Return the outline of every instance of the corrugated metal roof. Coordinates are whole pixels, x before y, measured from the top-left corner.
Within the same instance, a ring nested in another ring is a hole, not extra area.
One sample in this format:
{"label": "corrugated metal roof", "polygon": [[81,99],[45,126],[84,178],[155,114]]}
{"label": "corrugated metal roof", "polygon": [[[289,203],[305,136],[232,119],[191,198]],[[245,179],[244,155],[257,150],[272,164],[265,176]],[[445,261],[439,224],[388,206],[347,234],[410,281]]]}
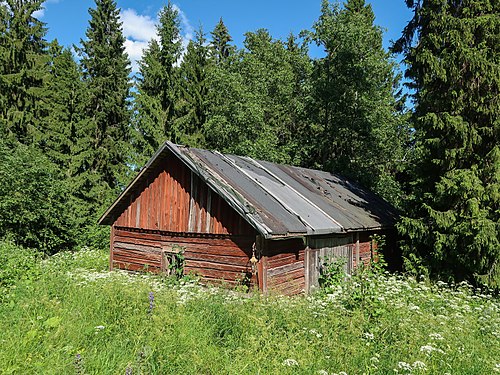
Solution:
{"label": "corrugated metal roof", "polygon": [[369,191],[336,175],[326,172],[277,164],[234,155],[226,155],[216,152],[185,147],[166,142],[139,174],[101,218],[99,224],[111,224],[119,216],[129,201],[128,197],[134,186],[142,177],[147,179],[147,170],[164,158],[175,155],[197,174],[266,238],[303,235],[315,235],[358,231],[383,228],[393,226],[397,217],[397,211],[386,202]]}

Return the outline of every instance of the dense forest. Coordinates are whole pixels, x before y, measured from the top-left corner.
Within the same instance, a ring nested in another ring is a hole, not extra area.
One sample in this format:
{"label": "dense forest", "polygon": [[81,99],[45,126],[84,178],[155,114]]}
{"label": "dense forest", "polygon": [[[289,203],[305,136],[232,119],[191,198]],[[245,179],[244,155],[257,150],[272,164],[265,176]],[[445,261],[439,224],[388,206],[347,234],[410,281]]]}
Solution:
{"label": "dense forest", "polygon": [[[108,241],[108,228],[97,227],[97,219],[165,139],[191,146],[335,172],[370,188],[402,211],[398,228],[407,271],[448,280],[467,280],[493,286],[500,284],[500,8],[499,0],[405,0],[414,15],[389,52],[382,47],[383,30],[374,23],[375,15],[366,0],[348,0],[342,4],[322,1],[320,16],[309,29],[280,41],[264,29],[246,32],[243,48],[236,47],[222,18],[211,32],[199,28],[185,50],[182,45],[180,14],[170,2],[158,14],[157,37],[149,42],[139,63],[139,72],[132,74],[116,0],[96,0],[85,36],[74,50],[46,38],[46,25],[33,16],[43,5],[43,0],[0,0],[0,239],[50,254],[84,245],[101,246]],[[402,78],[393,53],[403,55],[407,89],[402,91]],[[323,57],[311,58],[308,49],[313,43],[325,50]]]}

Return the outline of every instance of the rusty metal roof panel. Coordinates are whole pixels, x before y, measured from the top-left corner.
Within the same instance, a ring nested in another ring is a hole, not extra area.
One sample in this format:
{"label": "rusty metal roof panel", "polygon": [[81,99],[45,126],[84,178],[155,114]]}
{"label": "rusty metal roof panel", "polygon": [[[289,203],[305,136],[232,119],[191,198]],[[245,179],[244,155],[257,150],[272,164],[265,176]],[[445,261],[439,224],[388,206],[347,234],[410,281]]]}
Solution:
{"label": "rusty metal roof panel", "polygon": [[346,231],[393,226],[397,217],[397,211],[386,202],[371,192],[339,176],[326,172],[296,167],[287,166],[266,162],[261,162],[265,167],[274,173],[278,174],[290,186],[306,195],[327,213],[338,221]]}
{"label": "rusty metal roof panel", "polygon": [[235,167],[230,158],[218,153],[196,149],[184,149],[185,152],[195,156],[203,165],[206,171],[217,177],[219,182],[223,182],[234,191],[241,195],[244,201],[248,202],[251,206],[250,211],[257,214],[265,225],[272,231],[271,235],[282,235],[307,233],[307,228],[299,217],[290,214],[285,208],[283,204],[265,190],[260,187],[257,182],[253,180],[239,169]]}
{"label": "rusty metal roof panel", "polygon": [[393,225],[398,215],[394,208],[371,192],[334,174],[310,169],[281,165],[249,158],[181,146],[166,142],[147,164],[141,172],[99,220],[100,224],[111,224],[126,206],[133,186],[146,177],[148,169],[174,155],[180,159],[189,168],[196,173],[266,238],[289,236],[337,233],[389,227]]}

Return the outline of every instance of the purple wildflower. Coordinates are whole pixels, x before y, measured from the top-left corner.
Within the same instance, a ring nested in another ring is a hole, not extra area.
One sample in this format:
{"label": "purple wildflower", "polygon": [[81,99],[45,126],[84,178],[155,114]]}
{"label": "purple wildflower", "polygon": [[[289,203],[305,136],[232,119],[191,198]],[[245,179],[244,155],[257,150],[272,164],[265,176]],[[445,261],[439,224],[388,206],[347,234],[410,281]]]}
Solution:
{"label": "purple wildflower", "polygon": [[77,375],[83,375],[85,371],[84,372],[83,362],[81,354],[77,353],[74,361],[75,371]]}
{"label": "purple wildflower", "polygon": [[151,314],[153,310],[154,306],[154,294],[151,290],[151,292],[149,292],[149,309],[148,313]]}

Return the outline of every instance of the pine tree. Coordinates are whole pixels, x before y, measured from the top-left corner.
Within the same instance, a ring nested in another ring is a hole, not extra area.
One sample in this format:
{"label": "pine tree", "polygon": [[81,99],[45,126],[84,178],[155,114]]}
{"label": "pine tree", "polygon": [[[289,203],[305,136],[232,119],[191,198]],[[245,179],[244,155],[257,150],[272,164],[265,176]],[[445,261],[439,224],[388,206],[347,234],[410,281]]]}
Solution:
{"label": "pine tree", "polygon": [[407,135],[398,115],[398,102],[395,97],[394,87],[398,85],[395,73],[395,64],[382,46],[382,30],[373,24],[375,17],[370,5],[366,5],[364,0],[348,0],[343,7],[331,4],[324,0],[320,17],[314,26],[313,40],[325,49],[326,56],[315,61],[311,114],[314,121],[313,138],[316,142],[310,145],[311,166],[333,171],[354,179],[379,193],[394,203],[399,201],[399,186],[395,179],[397,168],[397,161],[401,160],[404,150],[402,141]]}
{"label": "pine tree", "polygon": [[226,62],[230,56],[234,54],[236,48],[230,44],[233,40],[230,34],[221,17],[214,29],[211,33],[212,39],[210,44],[211,48],[211,55],[216,65],[222,64],[225,60]]}
{"label": "pine tree", "polygon": [[96,0],[96,9],[88,9],[91,17],[86,34],[87,39],[81,41],[82,46],[79,50],[81,57],[81,63],[86,89],[85,108],[88,121],[86,128],[82,129],[78,135],[77,156],[75,160],[79,161],[77,173],[83,184],[82,191],[90,192],[88,198],[98,204],[102,204],[104,199],[114,196],[120,187],[122,187],[128,171],[127,163],[129,153],[130,127],[129,94],[130,86],[129,82],[130,64],[124,47],[125,39],[122,33],[122,27],[119,18],[119,11],[114,0]]}
{"label": "pine tree", "polygon": [[415,14],[394,46],[395,52],[403,52],[408,68],[406,75],[412,80],[415,103],[413,120],[417,141],[417,161],[413,171],[413,198],[408,205],[408,216],[403,219],[399,227],[406,238],[406,251],[409,258],[423,260],[433,276],[488,282],[492,285],[500,286],[500,5],[499,1],[479,0],[447,1],[438,0],[406,1]]}
{"label": "pine tree", "polygon": [[47,67],[47,43],[44,38],[46,33],[45,25],[32,15],[41,8],[43,0],[8,0],[0,3],[0,134],[12,141],[19,141],[26,144],[31,144],[38,127],[41,114],[39,104],[43,96],[44,78]]}
{"label": "pine tree", "polygon": [[159,12],[159,22],[157,26],[158,40],[151,40],[139,64],[139,73],[137,79],[137,93],[135,97],[135,111],[136,115],[134,121],[138,136],[135,142],[139,155],[142,155],[143,160],[149,158],[166,139],[177,143],[179,136],[174,124],[176,116],[175,105],[178,93],[178,68],[177,63],[180,59],[182,50],[179,13],[170,2]]}
{"label": "pine tree", "polygon": [[203,147],[204,143],[201,129],[207,118],[207,95],[208,91],[207,82],[208,67],[209,61],[208,49],[204,32],[201,27],[196,31],[195,38],[189,42],[180,67],[179,91],[179,95],[177,107],[177,116],[175,128],[179,130],[179,139],[180,143],[193,147]]}

